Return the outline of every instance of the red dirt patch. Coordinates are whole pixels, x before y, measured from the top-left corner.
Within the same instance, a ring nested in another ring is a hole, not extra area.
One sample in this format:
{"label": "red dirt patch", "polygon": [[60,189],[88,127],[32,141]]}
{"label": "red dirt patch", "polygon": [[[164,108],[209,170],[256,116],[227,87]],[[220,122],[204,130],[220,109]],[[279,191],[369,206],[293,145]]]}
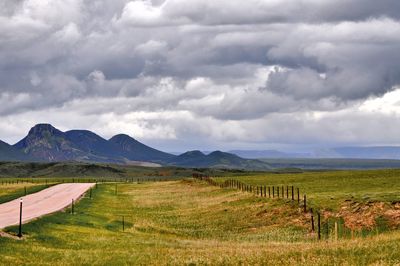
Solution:
{"label": "red dirt patch", "polygon": [[336,216],[337,217],[342,217],[344,221],[346,227],[352,230],[359,231],[363,229],[373,229],[376,225],[376,219],[379,217],[383,217],[388,220],[390,227],[398,227],[400,224],[400,204],[392,205],[382,202],[370,202],[366,203],[352,202],[345,202],[340,209]]}

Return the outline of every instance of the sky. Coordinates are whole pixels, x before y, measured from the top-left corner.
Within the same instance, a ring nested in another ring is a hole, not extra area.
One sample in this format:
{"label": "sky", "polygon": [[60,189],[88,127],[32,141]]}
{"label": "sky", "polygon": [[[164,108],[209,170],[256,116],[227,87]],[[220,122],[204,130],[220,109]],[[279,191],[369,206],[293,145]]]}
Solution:
{"label": "sky", "polygon": [[32,126],[38,123],[50,123],[61,130],[88,129],[107,139],[118,133],[125,133],[147,144],[166,151],[253,149],[305,150],[313,147],[395,145],[400,143],[400,1],[396,0],[192,0],[147,0],[137,1],[115,0],[0,0],[0,139],[12,144],[24,137]]}

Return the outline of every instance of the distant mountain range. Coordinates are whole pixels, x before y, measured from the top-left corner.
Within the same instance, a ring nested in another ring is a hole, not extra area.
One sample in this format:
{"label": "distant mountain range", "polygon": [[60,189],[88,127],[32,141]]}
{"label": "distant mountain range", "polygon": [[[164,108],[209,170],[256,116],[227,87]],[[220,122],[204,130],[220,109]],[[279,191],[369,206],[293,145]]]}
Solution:
{"label": "distant mountain range", "polygon": [[186,167],[192,167],[241,169],[265,170],[270,168],[268,164],[259,160],[245,159],[233,154],[217,151],[211,153],[206,155],[198,151],[187,152],[178,156],[157,150],[142,143],[127,135],[121,134],[115,136],[107,140],[92,132],[87,130],[74,130],[63,132],[48,124],[39,124],[31,128],[27,136],[14,145],[10,145],[4,142],[0,141],[0,161],[21,161],[54,162],[72,161],[85,162],[110,163],[154,166],[167,165]]}
{"label": "distant mountain range", "polygon": [[173,166],[195,168],[222,168],[231,169],[264,170],[271,169],[271,165],[275,167],[297,167],[307,164],[321,164],[321,161],[306,162],[302,161],[271,161],[258,159],[282,159],[305,158],[313,159],[317,158],[336,159],[389,159],[400,160],[400,147],[347,147],[323,149],[318,149],[309,153],[290,153],[273,150],[233,150],[229,152],[216,151],[212,152],[190,151],[179,155],[163,152],[148,146],[127,135],[119,134],[107,140],[88,130],[72,130],[63,132],[49,124],[39,124],[30,129],[27,136],[14,145],[10,145],[0,140],[0,161],[43,162],[59,162],[72,161],[92,163],[111,163],[129,165],[156,166]]}
{"label": "distant mountain range", "polygon": [[252,159],[267,158],[308,158],[312,155],[311,154],[305,153],[290,153],[274,150],[232,150],[227,152],[234,154],[235,154],[241,157],[246,158]]}
{"label": "distant mountain range", "polygon": [[275,150],[233,150],[228,152],[235,154],[244,158],[259,159],[265,159],[272,158],[276,159],[299,158],[322,159],[387,159],[396,160],[400,159],[400,147],[392,146],[374,146],[370,147],[343,147],[333,148],[317,149],[312,151],[308,153],[293,153],[283,152]]}

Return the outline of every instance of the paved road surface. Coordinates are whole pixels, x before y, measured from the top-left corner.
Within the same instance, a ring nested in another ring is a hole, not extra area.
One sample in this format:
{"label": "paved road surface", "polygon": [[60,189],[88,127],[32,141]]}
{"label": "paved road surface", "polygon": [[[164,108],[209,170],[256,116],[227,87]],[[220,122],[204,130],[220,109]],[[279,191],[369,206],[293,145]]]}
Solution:
{"label": "paved road surface", "polygon": [[[24,223],[41,216],[59,211],[70,205],[72,199],[77,199],[95,184],[91,183],[70,183],[64,184],[56,185],[36,193],[23,197],[23,210],[22,221]],[[19,212],[20,198],[0,205],[0,229],[13,225],[19,224]]]}

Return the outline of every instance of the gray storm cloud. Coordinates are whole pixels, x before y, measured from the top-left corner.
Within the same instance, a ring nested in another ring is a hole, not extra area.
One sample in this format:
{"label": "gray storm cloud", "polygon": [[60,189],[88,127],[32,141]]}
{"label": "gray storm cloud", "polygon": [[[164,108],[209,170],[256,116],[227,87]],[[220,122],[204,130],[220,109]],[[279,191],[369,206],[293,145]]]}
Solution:
{"label": "gray storm cloud", "polygon": [[[71,127],[86,126],[93,119],[92,113],[122,120],[120,127],[124,128],[133,121],[141,125],[130,130],[142,136],[189,139],[198,134],[200,139],[212,137],[215,141],[234,140],[244,142],[254,139],[252,131],[270,126],[269,132],[257,137],[260,142],[271,140],[279,142],[292,141],[293,136],[281,134],[276,121],[284,117],[288,124],[284,128],[294,126],[305,129],[296,138],[296,142],[309,141],[314,138],[303,121],[308,121],[312,113],[328,113],[332,121],[351,118],[342,114],[369,99],[382,96],[395,90],[400,81],[400,2],[395,0],[318,1],[314,0],[252,0],[244,1],[192,0],[138,1],[116,0],[55,0],[51,1],[31,0],[8,1],[0,0],[0,115],[4,121],[20,121],[24,114],[56,109],[60,116],[77,116],[76,125],[70,122]],[[359,122],[343,123],[343,131],[364,132],[368,114],[363,113]],[[332,141],[333,131],[326,130],[325,120],[314,120],[308,124]],[[195,133],[188,129],[194,127],[191,118],[215,129]],[[105,122],[95,126],[105,134],[117,133],[118,129]],[[3,128],[4,135],[11,140],[21,133],[13,126]],[[337,140],[358,142],[356,134],[348,134]],[[150,114],[133,120],[129,114]],[[66,111],[66,106],[74,106],[76,112],[72,114]],[[37,117],[27,116],[32,123],[39,122]],[[226,133],[229,128],[236,130],[236,134]],[[363,135],[363,142],[368,143],[368,137]],[[162,127],[169,134],[162,134]],[[398,139],[389,137],[392,142]]]}

